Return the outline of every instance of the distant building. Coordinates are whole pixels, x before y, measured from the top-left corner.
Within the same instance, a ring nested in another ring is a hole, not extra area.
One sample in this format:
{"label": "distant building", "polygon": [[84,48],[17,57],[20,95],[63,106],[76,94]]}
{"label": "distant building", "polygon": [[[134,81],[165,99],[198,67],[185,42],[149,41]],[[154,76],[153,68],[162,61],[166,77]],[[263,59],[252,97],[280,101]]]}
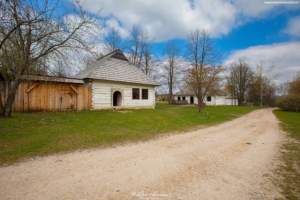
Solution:
{"label": "distant building", "polygon": [[[238,105],[238,100],[233,98],[232,98],[225,93],[220,91],[219,94],[209,94],[205,96],[203,103],[204,103],[207,105],[215,106],[220,105]],[[175,99],[175,101],[187,101],[188,104],[198,104],[198,98],[190,92],[184,93],[186,92],[179,92],[174,95]]]}

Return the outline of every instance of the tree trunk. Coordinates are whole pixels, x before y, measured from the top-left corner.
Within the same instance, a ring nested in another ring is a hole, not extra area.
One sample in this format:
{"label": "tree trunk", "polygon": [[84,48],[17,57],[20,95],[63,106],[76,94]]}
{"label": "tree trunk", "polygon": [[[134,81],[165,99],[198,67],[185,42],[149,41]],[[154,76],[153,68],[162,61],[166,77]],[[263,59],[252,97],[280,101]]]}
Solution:
{"label": "tree trunk", "polygon": [[260,106],[262,106],[262,84],[261,82],[261,86],[260,99]]}
{"label": "tree trunk", "polygon": [[5,105],[4,116],[5,117],[9,117],[11,116],[12,108],[13,102],[14,104],[15,94],[16,92],[20,83],[20,81],[18,78],[15,82],[14,80],[12,87],[10,91]]}
{"label": "tree trunk", "polygon": [[0,84],[0,117],[4,117],[4,106],[2,100],[1,92],[2,90],[1,85],[1,81]]}
{"label": "tree trunk", "polygon": [[169,92],[169,104],[171,104],[172,98],[172,81],[170,81]]}
{"label": "tree trunk", "polygon": [[199,114],[200,113],[202,113],[203,106],[201,101],[199,97],[197,97],[198,101]]}

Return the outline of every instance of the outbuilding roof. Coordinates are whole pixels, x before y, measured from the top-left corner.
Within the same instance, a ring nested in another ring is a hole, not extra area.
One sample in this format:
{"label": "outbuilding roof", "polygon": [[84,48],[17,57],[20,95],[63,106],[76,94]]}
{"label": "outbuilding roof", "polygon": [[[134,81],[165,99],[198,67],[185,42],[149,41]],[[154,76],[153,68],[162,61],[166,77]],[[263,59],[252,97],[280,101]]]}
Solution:
{"label": "outbuilding roof", "polygon": [[[175,92],[175,96],[195,96],[195,95],[191,90],[187,89],[183,90],[182,90],[176,93]],[[227,93],[226,92],[222,90],[218,90],[218,91],[213,92],[215,93],[208,92],[207,95],[214,96],[227,96]]]}
{"label": "outbuilding roof", "polygon": [[85,69],[79,72],[75,77],[81,79],[93,79],[113,81],[132,83],[136,83],[150,85],[154,85],[158,86],[159,84],[145,74],[139,69],[128,61],[128,60],[125,56],[120,50],[116,50],[98,59],[90,65]]}
{"label": "outbuilding roof", "polygon": [[23,75],[22,78],[22,80],[32,81],[47,82],[65,83],[82,84],[84,84],[84,81],[81,79],[74,78],[58,77],[52,76],[40,75],[42,76],[36,75]]}

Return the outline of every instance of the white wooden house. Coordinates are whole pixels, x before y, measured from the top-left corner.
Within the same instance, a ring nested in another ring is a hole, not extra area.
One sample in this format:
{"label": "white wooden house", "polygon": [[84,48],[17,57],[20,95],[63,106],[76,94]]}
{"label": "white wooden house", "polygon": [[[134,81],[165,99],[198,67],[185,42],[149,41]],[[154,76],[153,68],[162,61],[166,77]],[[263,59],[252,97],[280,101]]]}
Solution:
{"label": "white wooden house", "polygon": [[[233,99],[229,97],[226,93],[222,92],[219,93],[221,94],[215,95],[209,95],[205,96],[203,103],[204,103],[207,105],[213,106],[222,105],[238,105],[237,103],[237,99]],[[178,93],[177,92],[174,96],[174,100],[178,101],[182,101],[186,100],[188,104],[198,104],[198,100],[196,96],[192,94]]]}
{"label": "white wooden house", "polygon": [[84,82],[92,87],[92,109],[119,108],[155,108],[155,86],[159,86],[159,84],[146,75],[135,66],[128,61],[128,60],[120,50],[116,50],[98,59],[85,69],[79,72],[75,77],[84,80]]}

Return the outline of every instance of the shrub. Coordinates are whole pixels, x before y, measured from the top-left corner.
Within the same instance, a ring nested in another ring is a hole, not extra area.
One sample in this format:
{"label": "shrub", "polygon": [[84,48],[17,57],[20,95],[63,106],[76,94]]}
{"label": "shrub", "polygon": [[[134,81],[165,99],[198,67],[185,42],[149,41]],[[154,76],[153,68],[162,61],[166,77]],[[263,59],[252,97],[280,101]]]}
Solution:
{"label": "shrub", "polygon": [[298,112],[299,111],[300,101],[300,95],[296,95],[292,94],[282,97],[278,98],[276,101],[277,106],[281,108],[281,109],[285,111],[289,111]]}

